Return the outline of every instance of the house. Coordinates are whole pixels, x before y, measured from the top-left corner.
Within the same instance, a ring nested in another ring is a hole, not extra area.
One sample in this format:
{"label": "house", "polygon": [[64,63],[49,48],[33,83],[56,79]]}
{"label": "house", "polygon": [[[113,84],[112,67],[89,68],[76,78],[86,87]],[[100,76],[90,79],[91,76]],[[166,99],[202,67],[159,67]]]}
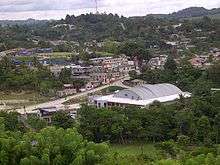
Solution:
{"label": "house", "polygon": [[100,64],[105,60],[112,59],[112,57],[101,57],[99,58],[93,58],[88,61],[92,62],[94,64]]}
{"label": "house", "polygon": [[164,66],[167,60],[168,56],[166,55],[160,55],[158,56],[150,59],[150,60],[147,65],[152,69],[164,69]]}
{"label": "house", "polygon": [[7,55],[6,54],[5,52],[0,52],[0,60]]}
{"label": "house", "polygon": [[36,115],[42,119],[46,121],[47,121],[48,124],[51,124],[52,120],[52,116],[58,112],[61,112],[62,111],[66,113],[71,117],[74,119],[77,117],[77,112],[80,108],[81,106],[78,104],[75,104],[71,105],[64,105],[60,106],[46,107],[38,108],[33,111],[32,112],[27,114],[28,115]]}
{"label": "house", "polygon": [[37,48],[36,51],[36,53],[53,53],[53,49],[51,48]]}
{"label": "house", "polygon": [[172,46],[177,46],[179,44],[177,42],[167,41],[166,44]]}
{"label": "house", "polygon": [[123,55],[117,58],[109,57],[94,58],[90,60],[93,64],[94,65],[93,68],[91,75],[90,73],[91,81],[94,82],[99,82],[102,84],[108,84],[117,80],[120,78],[128,75],[130,71],[135,70],[136,70],[137,67],[135,61],[133,61],[129,60],[126,56]]}
{"label": "house", "polygon": [[181,96],[185,98],[191,97],[191,94],[187,92],[183,92],[177,87],[171,84],[153,84],[155,85],[147,84],[142,84],[144,85],[134,87],[132,88],[122,90],[115,93],[111,95],[101,96],[94,96],[90,98],[90,102],[94,105],[99,108],[104,107],[108,107],[108,108],[116,106],[123,107],[129,106],[131,105],[141,107],[148,107],[153,103],[157,101],[157,102],[166,103],[174,102],[175,100],[180,99]]}
{"label": "house", "polygon": [[52,122],[52,118],[53,114],[54,114],[59,111],[58,110],[56,107],[47,107],[45,108],[41,108],[34,110],[37,111],[37,115],[42,119],[46,120],[48,122],[46,123],[51,123]]}
{"label": "house", "polygon": [[73,77],[76,76],[83,76],[87,75],[87,76],[92,72],[93,68],[93,66],[89,65],[91,66],[84,66],[72,64],[70,65],[65,66],[65,68],[70,69],[72,73]]}
{"label": "house", "polygon": [[77,93],[77,91],[72,84],[64,84],[64,89],[59,91],[57,91],[57,95],[58,97],[62,97],[75,94]]}
{"label": "house", "polygon": [[192,64],[191,65],[197,68],[202,68],[206,61],[205,59],[198,57],[196,57],[191,59],[188,61]]}
{"label": "house", "polygon": [[103,84],[109,84],[111,82],[111,78],[110,73],[100,72],[95,72],[97,73],[93,73],[89,76],[91,76],[91,80],[97,82],[101,82]]}
{"label": "house", "polygon": [[20,49],[16,54],[16,56],[30,56],[34,54],[35,53],[34,49]]}
{"label": "house", "polygon": [[55,77],[59,77],[60,73],[61,73],[62,69],[66,68],[65,67],[61,65],[52,65],[54,66],[49,66],[49,70],[53,73]]}

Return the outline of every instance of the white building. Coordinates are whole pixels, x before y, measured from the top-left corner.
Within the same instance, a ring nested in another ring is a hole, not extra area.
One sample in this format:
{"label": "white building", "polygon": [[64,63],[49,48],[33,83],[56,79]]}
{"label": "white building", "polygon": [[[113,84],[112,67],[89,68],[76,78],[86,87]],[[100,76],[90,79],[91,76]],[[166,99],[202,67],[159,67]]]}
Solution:
{"label": "white building", "polygon": [[161,55],[157,57],[155,57],[149,60],[151,61],[148,62],[148,66],[152,69],[163,69],[168,57],[167,55]]}
{"label": "white building", "polygon": [[124,107],[129,105],[133,105],[141,107],[147,107],[151,104],[156,101],[163,103],[170,102],[174,101],[178,99],[182,96],[185,98],[191,97],[191,94],[187,92],[183,92],[177,87],[171,84],[158,84],[154,85],[147,84],[136,87],[122,90],[114,94],[105,96],[95,97],[92,99],[92,103],[96,105],[98,107],[106,107],[119,106]]}

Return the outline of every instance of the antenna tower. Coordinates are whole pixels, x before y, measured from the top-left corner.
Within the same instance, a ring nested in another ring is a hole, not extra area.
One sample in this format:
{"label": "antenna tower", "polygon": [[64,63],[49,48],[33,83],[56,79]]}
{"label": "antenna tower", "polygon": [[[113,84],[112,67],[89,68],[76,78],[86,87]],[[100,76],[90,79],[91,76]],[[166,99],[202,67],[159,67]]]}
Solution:
{"label": "antenna tower", "polygon": [[96,14],[98,14],[98,0],[95,0],[95,3],[96,7],[95,5],[96,9]]}

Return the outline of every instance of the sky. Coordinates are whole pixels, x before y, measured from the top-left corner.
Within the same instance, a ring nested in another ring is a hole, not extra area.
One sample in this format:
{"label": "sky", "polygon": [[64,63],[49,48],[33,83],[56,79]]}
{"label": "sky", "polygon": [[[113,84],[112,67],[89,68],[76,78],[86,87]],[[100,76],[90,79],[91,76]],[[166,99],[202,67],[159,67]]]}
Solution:
{"label": "sky", "polygon": [[[78,15],[86,13],[95,13],[96,9],[95,10],[96,5],[95,0],[0,0],[0,20],[21,20],[30,18],[37,19],[58,19],[65,18],[66,14],[73,15],[71,14]],[[195,6],[200,7],[204,7],[208,9],[216,8],[220,7],[220,0],[97,0],[98,6],[98,10],[101,14],[102,12],[111,13],[126,16],[143,16],[149,14],[166,14],[170,13],[189,7]]]}

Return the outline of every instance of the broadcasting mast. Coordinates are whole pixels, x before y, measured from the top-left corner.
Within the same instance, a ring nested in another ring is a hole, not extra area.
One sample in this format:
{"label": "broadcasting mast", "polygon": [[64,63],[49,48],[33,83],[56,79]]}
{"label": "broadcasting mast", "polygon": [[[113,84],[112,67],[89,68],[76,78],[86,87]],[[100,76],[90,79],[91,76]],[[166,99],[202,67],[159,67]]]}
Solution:
{"label": "broadcasting mast", "polygon": [[98,0],[95,0],[95,2],[96,14],[99,14],[98,9]]}

